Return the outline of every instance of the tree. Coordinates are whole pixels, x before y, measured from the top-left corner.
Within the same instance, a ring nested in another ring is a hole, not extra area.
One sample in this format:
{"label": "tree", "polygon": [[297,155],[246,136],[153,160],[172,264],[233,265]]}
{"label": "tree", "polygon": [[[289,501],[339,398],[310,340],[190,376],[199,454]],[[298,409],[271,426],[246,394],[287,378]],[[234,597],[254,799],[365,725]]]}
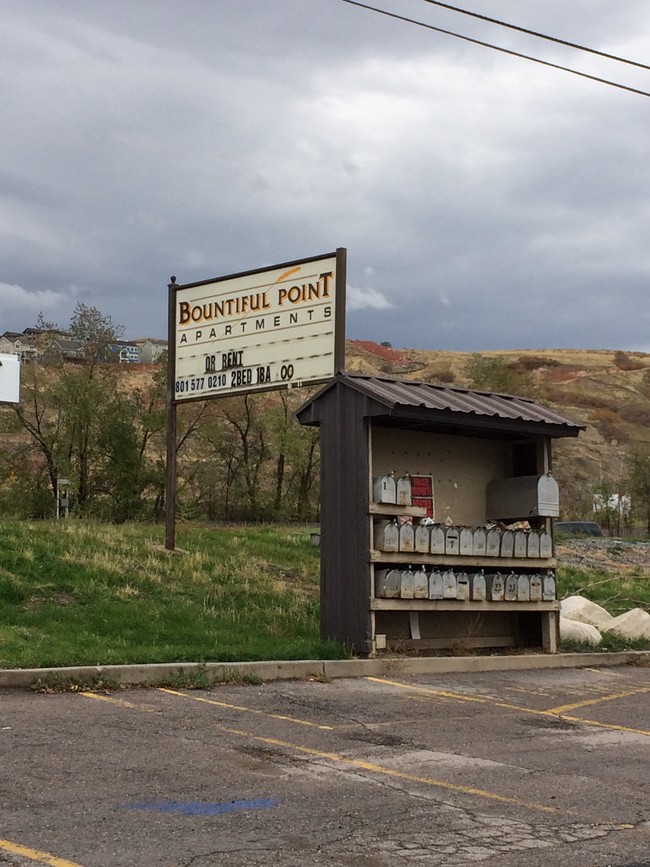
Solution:
{"label": "tree", "polygon": [[320,466],[319,438],[321,433],[318,429],[301,426],[293,416],[293,412],[304,398],[304,394],[281,391],[263,416],[269,428],[269,451],[275,456],[274,485],[275,491],[272,503],[272,514],[274,518],[283,517],[296,518],[305,520],[313,516],[314,510],[311,501],[312,493],[317,486]]}
{"label": "tree", "polygon": [[101,456],[101,470],[98,475],[98,487],[102,486],[108,495],[110,506],[110,518],[119,523],[139,517],[142,505],[140,497],[147,482],[146,465],[138,434],[136,403],[126,395],[116,394],[113,400],[102,413],[102,421],[97,440],[98,451]]}
{"label": "tree", "polygon": [[[119,329],[110,319],[95,308],[87,306],[79,302],[70,323],[70,331],[74,338],[83,341],[86,348],[86,364],[65,364],[62,359],[58,364],[26,366],[23,376],[21,400],[14,408],[18,424],[32,437],[32,447],[40,456],[48,476],[53,499],[56,493],[57,479],[64,476],[74,481],[77,504],[83,507],[94,495],[95,465],[98,460],[98,437],[101,431],[103,411],[112,404],[117,388],[115,372],[107,368],[100,370],[98,362],[105,356]],[[48,323],[39,315],[39,322]]]}
{"label": "tree", "polygon": [[256,521],[261,519],[260,486],[259,484],[263,465],[270,455],[267,444],[267,433],[258,404],[251,395],[245,393],[244,397],[224,399],[222,403],[223,418],[228,422],[234,432],[240,452],[239,473],[244,485],[250,519]]}
{"label": "tree", "polygon": [[643,518],[647,534],[650,535],[650,445],[645,448],[641,447],[632,451],[629,458],[629,468],[630,492],[635,512]]}
{"label": "tree", "polygon": [[57,324],[51,321],[45,319],[43,312],[44,311],[40,311],[38,315],[37,320],[35,324],[35,328],[45,331],[56,329],[59,328]]}
{"label": "tree", "polygon": [[109,360],[111,353],[111,346],[123,333],[123,327],[116,325],[110,317],[103,314],[96,308],[78,302],[71,319],[69,331],[72,338],[84,344],[86,360],[93,368],[97,362]]}
{"label": "tree", "polygon": [[66,452],[65,417],[65,409],[57,399],[58,385],[58,378],[55,370],[39,365],[27,365],[24,370],[21,385],[21,401],[13,406],[18,423],[32,438],[32,448],[40,457],[46,470],[51,489],[53,506],[57,485],[57,478],[62,472]]}

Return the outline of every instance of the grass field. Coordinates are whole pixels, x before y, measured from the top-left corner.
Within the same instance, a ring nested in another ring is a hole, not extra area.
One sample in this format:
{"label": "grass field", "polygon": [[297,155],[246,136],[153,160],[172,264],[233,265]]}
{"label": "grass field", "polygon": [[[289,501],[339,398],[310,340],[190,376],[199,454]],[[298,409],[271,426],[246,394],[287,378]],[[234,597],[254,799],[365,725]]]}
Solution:
{"label": "grass field", "polygon": [[230,527],[226,529],[178,528],[176,553],[163,549],[164,531],[160,526],[89,524],[72,521],[58,522],[0,521],[0,667],[33,667],[90,664],[319,658],[336,658],[346,655],[343,646],[319,640],[318,605],[319,551],[310,544],[308,527]]}
{"label": "grass field", "polygon": [[[178,527],[176,553],[163,548],[164,531],[161,526],[84,523],[72,520],[35,522],[0,520],[0,668],[136,663],[338,658],[346,656],[346,648],[334,642],[324,643],[319,640],[319,549],[311,545],[308,527],[288,526]],[[628,607],[650,607],[650,587],[647,577],[584,572],[571,568],[558,571],[559,597],[579,591],[605,607],[614,599]],[[605,648],[648,647],[650,642],[627,643],[607,638]]]}

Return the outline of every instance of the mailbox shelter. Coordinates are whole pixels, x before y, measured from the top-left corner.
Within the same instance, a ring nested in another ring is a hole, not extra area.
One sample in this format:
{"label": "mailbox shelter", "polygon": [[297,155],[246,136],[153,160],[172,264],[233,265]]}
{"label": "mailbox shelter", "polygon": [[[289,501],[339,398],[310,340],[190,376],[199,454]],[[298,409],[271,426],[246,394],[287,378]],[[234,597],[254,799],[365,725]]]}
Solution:
{"label": "mailbox shelter", "polygon": [[321,638],[344,641],[359,656],[373,656],[384,650],[428,652],[447,649],[537,647],[553,653],[557,650],[558,622],[552,520],[559,515],[559,494],[552,473],[551,442],[558,437],[576,437],[584,427],[529,399],[428,383],[340,372],[296,412],[300,424],[320,426],[321,443]]}

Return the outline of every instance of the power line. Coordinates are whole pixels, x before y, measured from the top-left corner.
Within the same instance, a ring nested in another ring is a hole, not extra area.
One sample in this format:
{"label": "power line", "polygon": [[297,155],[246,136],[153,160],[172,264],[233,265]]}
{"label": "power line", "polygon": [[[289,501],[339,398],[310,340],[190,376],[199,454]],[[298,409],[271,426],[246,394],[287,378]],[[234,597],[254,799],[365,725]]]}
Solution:
{"label": "power line", "polygon": [[471,11],[437,0],[423,0],[421,1],[456,12],[538,38],[615,61],[634,66],[638,68],[650,71],[650,66],[630,59],[608,53],[535,31],[478,13]]}
{"label": "power line", "polygon": [[342,2],[398,20],[413,24],[445,35],[449,35],[467,42],[489,48],[504,54],[526,60],[548,67],[567,72],[580,77],[650,98],[650,92],[635,88],[616,82],[586,73],[548,61],[508,49],[496,45],[428,24],[418,20],[403,16],[354,0],[342,0]]}

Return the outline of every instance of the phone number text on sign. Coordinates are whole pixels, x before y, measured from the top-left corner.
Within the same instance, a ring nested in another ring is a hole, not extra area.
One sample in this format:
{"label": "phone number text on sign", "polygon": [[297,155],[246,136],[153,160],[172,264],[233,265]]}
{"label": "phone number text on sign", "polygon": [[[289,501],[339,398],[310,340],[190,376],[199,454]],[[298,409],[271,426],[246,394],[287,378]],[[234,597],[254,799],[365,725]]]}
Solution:
{"label": "phone number text on sign", "polygon": [[228,363],[224,354],[221,370],[217,371],[217,356],[208,354],[205,358],[205,372],[198,376],[176,378],[175,391],[177,396],[193,395],[197,397],[203,394],[225,391],[236,389],[255,388],[275,382],[290,384],[294,380],[295,366],[291,363],[279,365],[275,364],[248,366],[242,364],[242,351],[227,354],[231,356],[239,356],[238,360]]}

